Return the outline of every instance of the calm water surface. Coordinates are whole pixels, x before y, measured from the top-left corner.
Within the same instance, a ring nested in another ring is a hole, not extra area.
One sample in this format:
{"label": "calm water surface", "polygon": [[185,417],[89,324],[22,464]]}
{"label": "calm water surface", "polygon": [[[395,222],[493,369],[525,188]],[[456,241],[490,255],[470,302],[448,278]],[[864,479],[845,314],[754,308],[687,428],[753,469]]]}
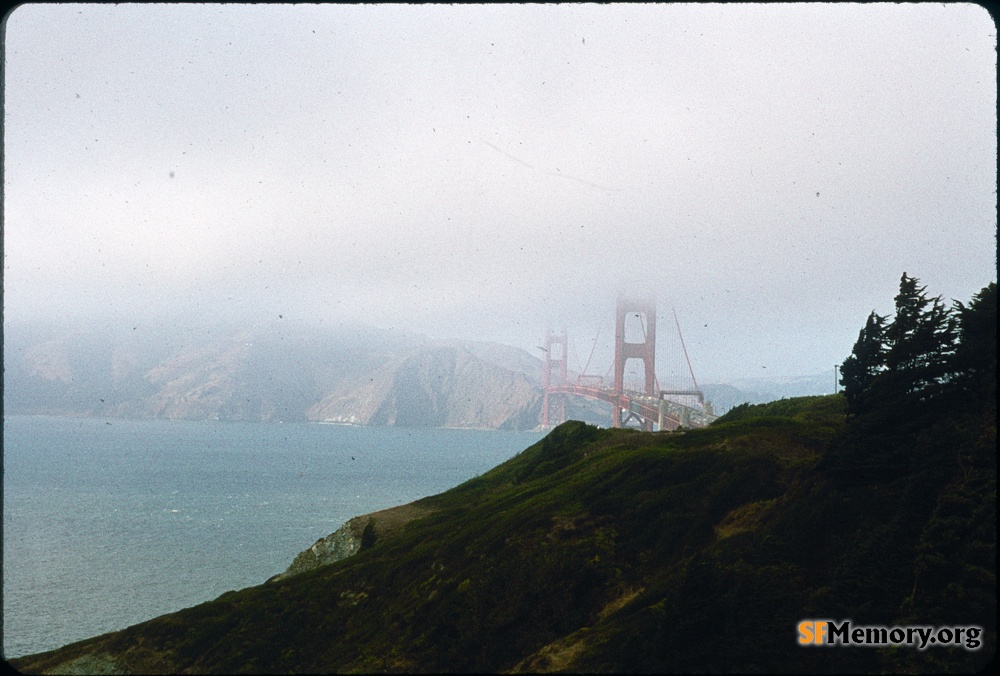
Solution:
{"label": "calm water surface", "polygon": [[448,489],[505,461],[543,436],[537,432],[373,428],[310,424],[216,423],[12,416],[4,418],[3,537],[3,649],[7,658],[44,651],[215,598],[223,592],[258,584],[287,567],[297,553],[353,516],[401,504]]}

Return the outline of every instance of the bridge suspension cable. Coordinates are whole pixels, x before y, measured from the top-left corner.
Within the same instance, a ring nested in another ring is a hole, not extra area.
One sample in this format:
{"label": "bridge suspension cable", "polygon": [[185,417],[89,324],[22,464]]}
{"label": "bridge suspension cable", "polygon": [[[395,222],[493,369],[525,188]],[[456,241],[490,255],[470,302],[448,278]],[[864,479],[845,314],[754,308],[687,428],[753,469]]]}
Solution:
{"label": "bridge suspension cable", "polygon": [[586,364],[584,366],[581,372],[581,375],[586,375],[588,368],[593,356],[596,346],[597,340],[600,334],[600,327],[598,327],[597,333],[593,342],[591,351]]}
{"label": "bridge suspension cable", "polygon": [[690,360],[688,355],[675,309],[673,305],[671,305],[672,312],[674,317],[682,349],[694,386],[694,390],[700,390],[694,375]]}
{"label": "bridge suspension cable", "polygon": [[567,342],[571,344],[574,357],[575,367],[578,368],[582,365],[581,364],[575,341],[571,341],[568,336],[569,335],[567,332]]}

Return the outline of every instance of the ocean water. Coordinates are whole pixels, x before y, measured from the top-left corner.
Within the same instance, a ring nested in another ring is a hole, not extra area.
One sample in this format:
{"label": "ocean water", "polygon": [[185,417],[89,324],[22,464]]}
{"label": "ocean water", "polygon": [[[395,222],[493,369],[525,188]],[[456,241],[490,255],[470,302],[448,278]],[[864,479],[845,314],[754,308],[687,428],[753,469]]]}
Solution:
{"label": "ocean water", "polygon": [[7,658],[48,650],[209,600],[224,592],[258,584],[288,567],[295,555],[354,516],[401,504],[446,490],[517,454],[543,436],[538,432],[374,428],[313,424],[223,423],[11,416],[4,418],[3,457],[3,652]]}

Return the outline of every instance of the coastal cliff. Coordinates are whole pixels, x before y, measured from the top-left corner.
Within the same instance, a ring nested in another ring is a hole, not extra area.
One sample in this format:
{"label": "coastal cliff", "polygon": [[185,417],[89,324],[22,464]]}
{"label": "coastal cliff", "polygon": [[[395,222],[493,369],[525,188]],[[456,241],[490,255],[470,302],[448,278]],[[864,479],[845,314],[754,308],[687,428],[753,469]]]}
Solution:
{"label": "coastal cliff", "polygon": [[425,347],[396,357],[369,374],[364,374],[339,384],[336,390],[306,410],[307,419],[317,421],[377,425],[448,427],[472,427],[498,429],[532,429],[538,424],[542,390],[525,373],[513,371],[485,361],[463,347],[446,345]]}
{"label": "coastal cliff", "polygon": [[5,413],[194,420],[333,422],[366,425],[457,427],[488,429],[533,429],[539,424],[541,361],[521,350],[496,344],[465,341],[432,341],[416,336],[393,336],[372,328],[328,331],[267,325],[249,329],[233,328],[180,334],[149,329],[125,335],[105,331],[30,333],[13,329],[5,335]]}

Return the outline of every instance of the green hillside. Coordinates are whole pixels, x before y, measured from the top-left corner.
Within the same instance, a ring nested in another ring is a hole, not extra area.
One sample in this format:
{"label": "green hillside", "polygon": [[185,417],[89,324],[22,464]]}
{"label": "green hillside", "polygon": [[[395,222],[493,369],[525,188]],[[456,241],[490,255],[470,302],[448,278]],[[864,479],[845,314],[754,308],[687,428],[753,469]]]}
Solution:
{"label": "green hillside", "polygon": [[[929,372],[928,350],[901,358],[908,337],[883,331],[862,332],[851,358],[865,363],[864,377],[845,361],[843,394],[736,407],[708,429],[674,433],[604,430],[570,421],[498,468],[449,491],[417,502],[416,518],[392,530],[380,530],[373,519],[361,537],[361,552],[338,562],[245,590],[117,632],[12,662],[26,672],[354,672],[643,671],[654,672],[968,672],[984,668],[996,649],[996,517],[995,285],[991,285],[967,307],[956,307],[949,334],[928,349],[949,362],[946,375]],[[977,625],[985,629],[978,647],[801,647],[795,627],[806,619],[850,620],[856,625]],[[985,332],[992,286],[992,352],[974,349]]]}

